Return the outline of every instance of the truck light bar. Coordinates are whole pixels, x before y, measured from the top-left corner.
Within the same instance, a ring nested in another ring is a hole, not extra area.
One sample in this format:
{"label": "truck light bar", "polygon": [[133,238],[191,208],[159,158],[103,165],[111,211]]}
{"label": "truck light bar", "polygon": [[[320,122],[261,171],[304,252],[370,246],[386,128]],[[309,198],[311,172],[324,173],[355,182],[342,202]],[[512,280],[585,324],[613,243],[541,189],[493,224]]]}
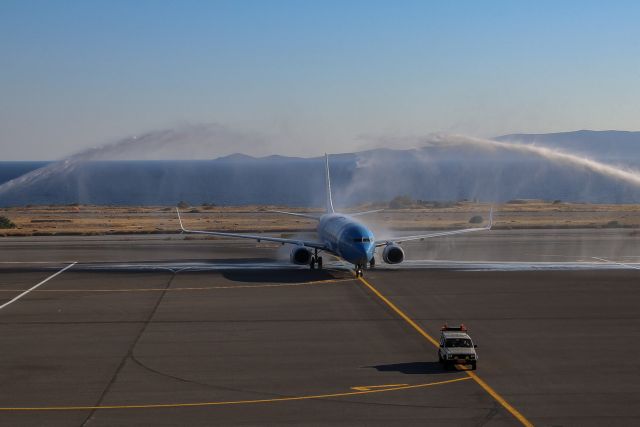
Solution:
{"label": "truck light bar", "polygon": [[448,326],[448,324],[446,323],[442,326],[441,331],[456,331],[467,332],[467,327],[463,324],[458,325],[460,326]]}

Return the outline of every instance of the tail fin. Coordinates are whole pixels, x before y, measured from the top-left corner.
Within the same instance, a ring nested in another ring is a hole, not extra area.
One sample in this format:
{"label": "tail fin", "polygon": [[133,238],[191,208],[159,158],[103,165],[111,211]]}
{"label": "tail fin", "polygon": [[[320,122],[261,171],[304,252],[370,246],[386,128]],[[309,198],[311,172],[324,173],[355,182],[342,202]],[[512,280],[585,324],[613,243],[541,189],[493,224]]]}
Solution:
{"label": "tail fin", "polygon": [[326,198],[325,202],[326,204],[325,208],[327,213],[334,213],[335,211],[333,206],[331,190],[330,174],[329,165],[329,159],[328,154],[325,153],[325,184]]}

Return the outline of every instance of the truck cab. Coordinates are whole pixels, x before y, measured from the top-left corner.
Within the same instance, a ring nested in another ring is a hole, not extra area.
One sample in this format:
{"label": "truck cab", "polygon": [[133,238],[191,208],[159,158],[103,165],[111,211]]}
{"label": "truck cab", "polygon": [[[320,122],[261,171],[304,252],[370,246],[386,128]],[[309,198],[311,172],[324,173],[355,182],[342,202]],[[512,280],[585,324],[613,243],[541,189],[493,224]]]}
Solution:
{"label": "truck cab", "polygon": [[456,364],[465,365],[470,365],[472,370],[476,370],[478,357],[476,351],[477,345],[474,344],[471,338],[468,334],[467,328],[462,324],[458,326],[448,326],[446,323],[442,328],[440,338],[438,353],[438,359],[445,369],[449,369]]}

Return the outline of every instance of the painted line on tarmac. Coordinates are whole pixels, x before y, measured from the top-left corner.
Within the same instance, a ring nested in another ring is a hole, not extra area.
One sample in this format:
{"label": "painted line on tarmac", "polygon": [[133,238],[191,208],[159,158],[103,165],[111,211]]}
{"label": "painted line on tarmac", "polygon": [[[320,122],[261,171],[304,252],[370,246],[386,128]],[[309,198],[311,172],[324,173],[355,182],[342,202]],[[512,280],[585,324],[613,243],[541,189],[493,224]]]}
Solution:
{"label": "painted line on tarmac", "polygon": [[[367,281],[363,277],[359,277],[359,279],[362,283],[391,309],[411,326],[431,344],[439,348],[439,343],[415,322]],[[499,403],[523,425],[529,427],[533,427],[533,424],[528,420],[516,409],[511,405],[491,387],[477,375],[471,371],[465,371],[469,378],[473,379],[478,384],[492,397]]]}
{"label": "painted line on tarmac", "polygon": [[[264,288],[295,287],[314,285],[334,284],[355,281],[355,278],[350,278],[346,279],[331,279],[318,281],[304,282],[255,285],[222,286],[206,287],[194,287],[172,288],[167,289],[161,288],[139,288],[117,289],[45,289],[35,290],[35,292],[47,292],[51,293],[58,292],[77,293],[90,292],[100,293],[121,292],[152,292],[165,291],[169,292],[184,291],[201,291],[227,289],[241,289]],[[9,289],[0,289],[0,293],[5,292],[18,292],[23,290]]]}
{"label": "painted line on tarmac", "polygon": [[410,385],[405,383],[403,384],[391,384],[379,385],[361,386],[357,386],[351,387],[352,390],[363,391],[368,391],[376,389],[384,389],[392,387],[399,387],[406,386]]}
{"label": "painted line on tarmac", "polygon": [[610,260],[604,258],[596,257],[592,257],[590,258],[594,259],[608,263],[623,266],[628,268],[640,270],[640,267],[628,264]]}
{"label": "painted line on tarmac", "polygon": [[9,264],[59,264],[66,264],[74,262],[75,261],[0,261],[0,264],[6,265]]}
{"label": "painted line on tarmac", "polygon": [[150,404],[128,405],[81,406],[53,406],[31,407],[0,407],[0,411],[73,411],[92,410],[115,409],[142,409],[165,408],[199,407],[233,405],[268,403],[321,399],[344,397],[405,390],[423,388],[460,382],[472,379],[469,377],[460,377],[454,379],[428,383],[410,385],[394,386],[390,386],[387,388],[326,394],[284,397],[265,399],[205,402],[183,403]]}
{"label": "painted line on tarmac", "polygon": [[73,262],[57,272],[43,280],[29,289],[23,292],[9,301],[1,305],[0,306],[0,311],[6,307],[22,298],[22,297],[35,290],[39,287],[77,264],[77,262]]}

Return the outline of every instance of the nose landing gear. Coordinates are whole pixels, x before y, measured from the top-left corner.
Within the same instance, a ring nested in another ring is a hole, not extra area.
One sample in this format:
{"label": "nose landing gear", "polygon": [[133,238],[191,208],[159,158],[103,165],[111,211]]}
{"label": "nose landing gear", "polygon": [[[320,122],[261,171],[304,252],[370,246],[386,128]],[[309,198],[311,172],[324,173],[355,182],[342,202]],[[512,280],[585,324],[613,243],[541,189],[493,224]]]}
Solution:
{"label": "nose landing gear", "polygon": [[356,265],[354,270],[356,277],[363,277],[363,267],[360,265]]}
{"label": "nose landing gear", "polygon": [[318,256],[318,250],[316,249],[314,254],[315,255],[311,257],[310,264],[310,269],[315,269],[317,265],[318,270],[323,268],[323,260],[321,256]]}

